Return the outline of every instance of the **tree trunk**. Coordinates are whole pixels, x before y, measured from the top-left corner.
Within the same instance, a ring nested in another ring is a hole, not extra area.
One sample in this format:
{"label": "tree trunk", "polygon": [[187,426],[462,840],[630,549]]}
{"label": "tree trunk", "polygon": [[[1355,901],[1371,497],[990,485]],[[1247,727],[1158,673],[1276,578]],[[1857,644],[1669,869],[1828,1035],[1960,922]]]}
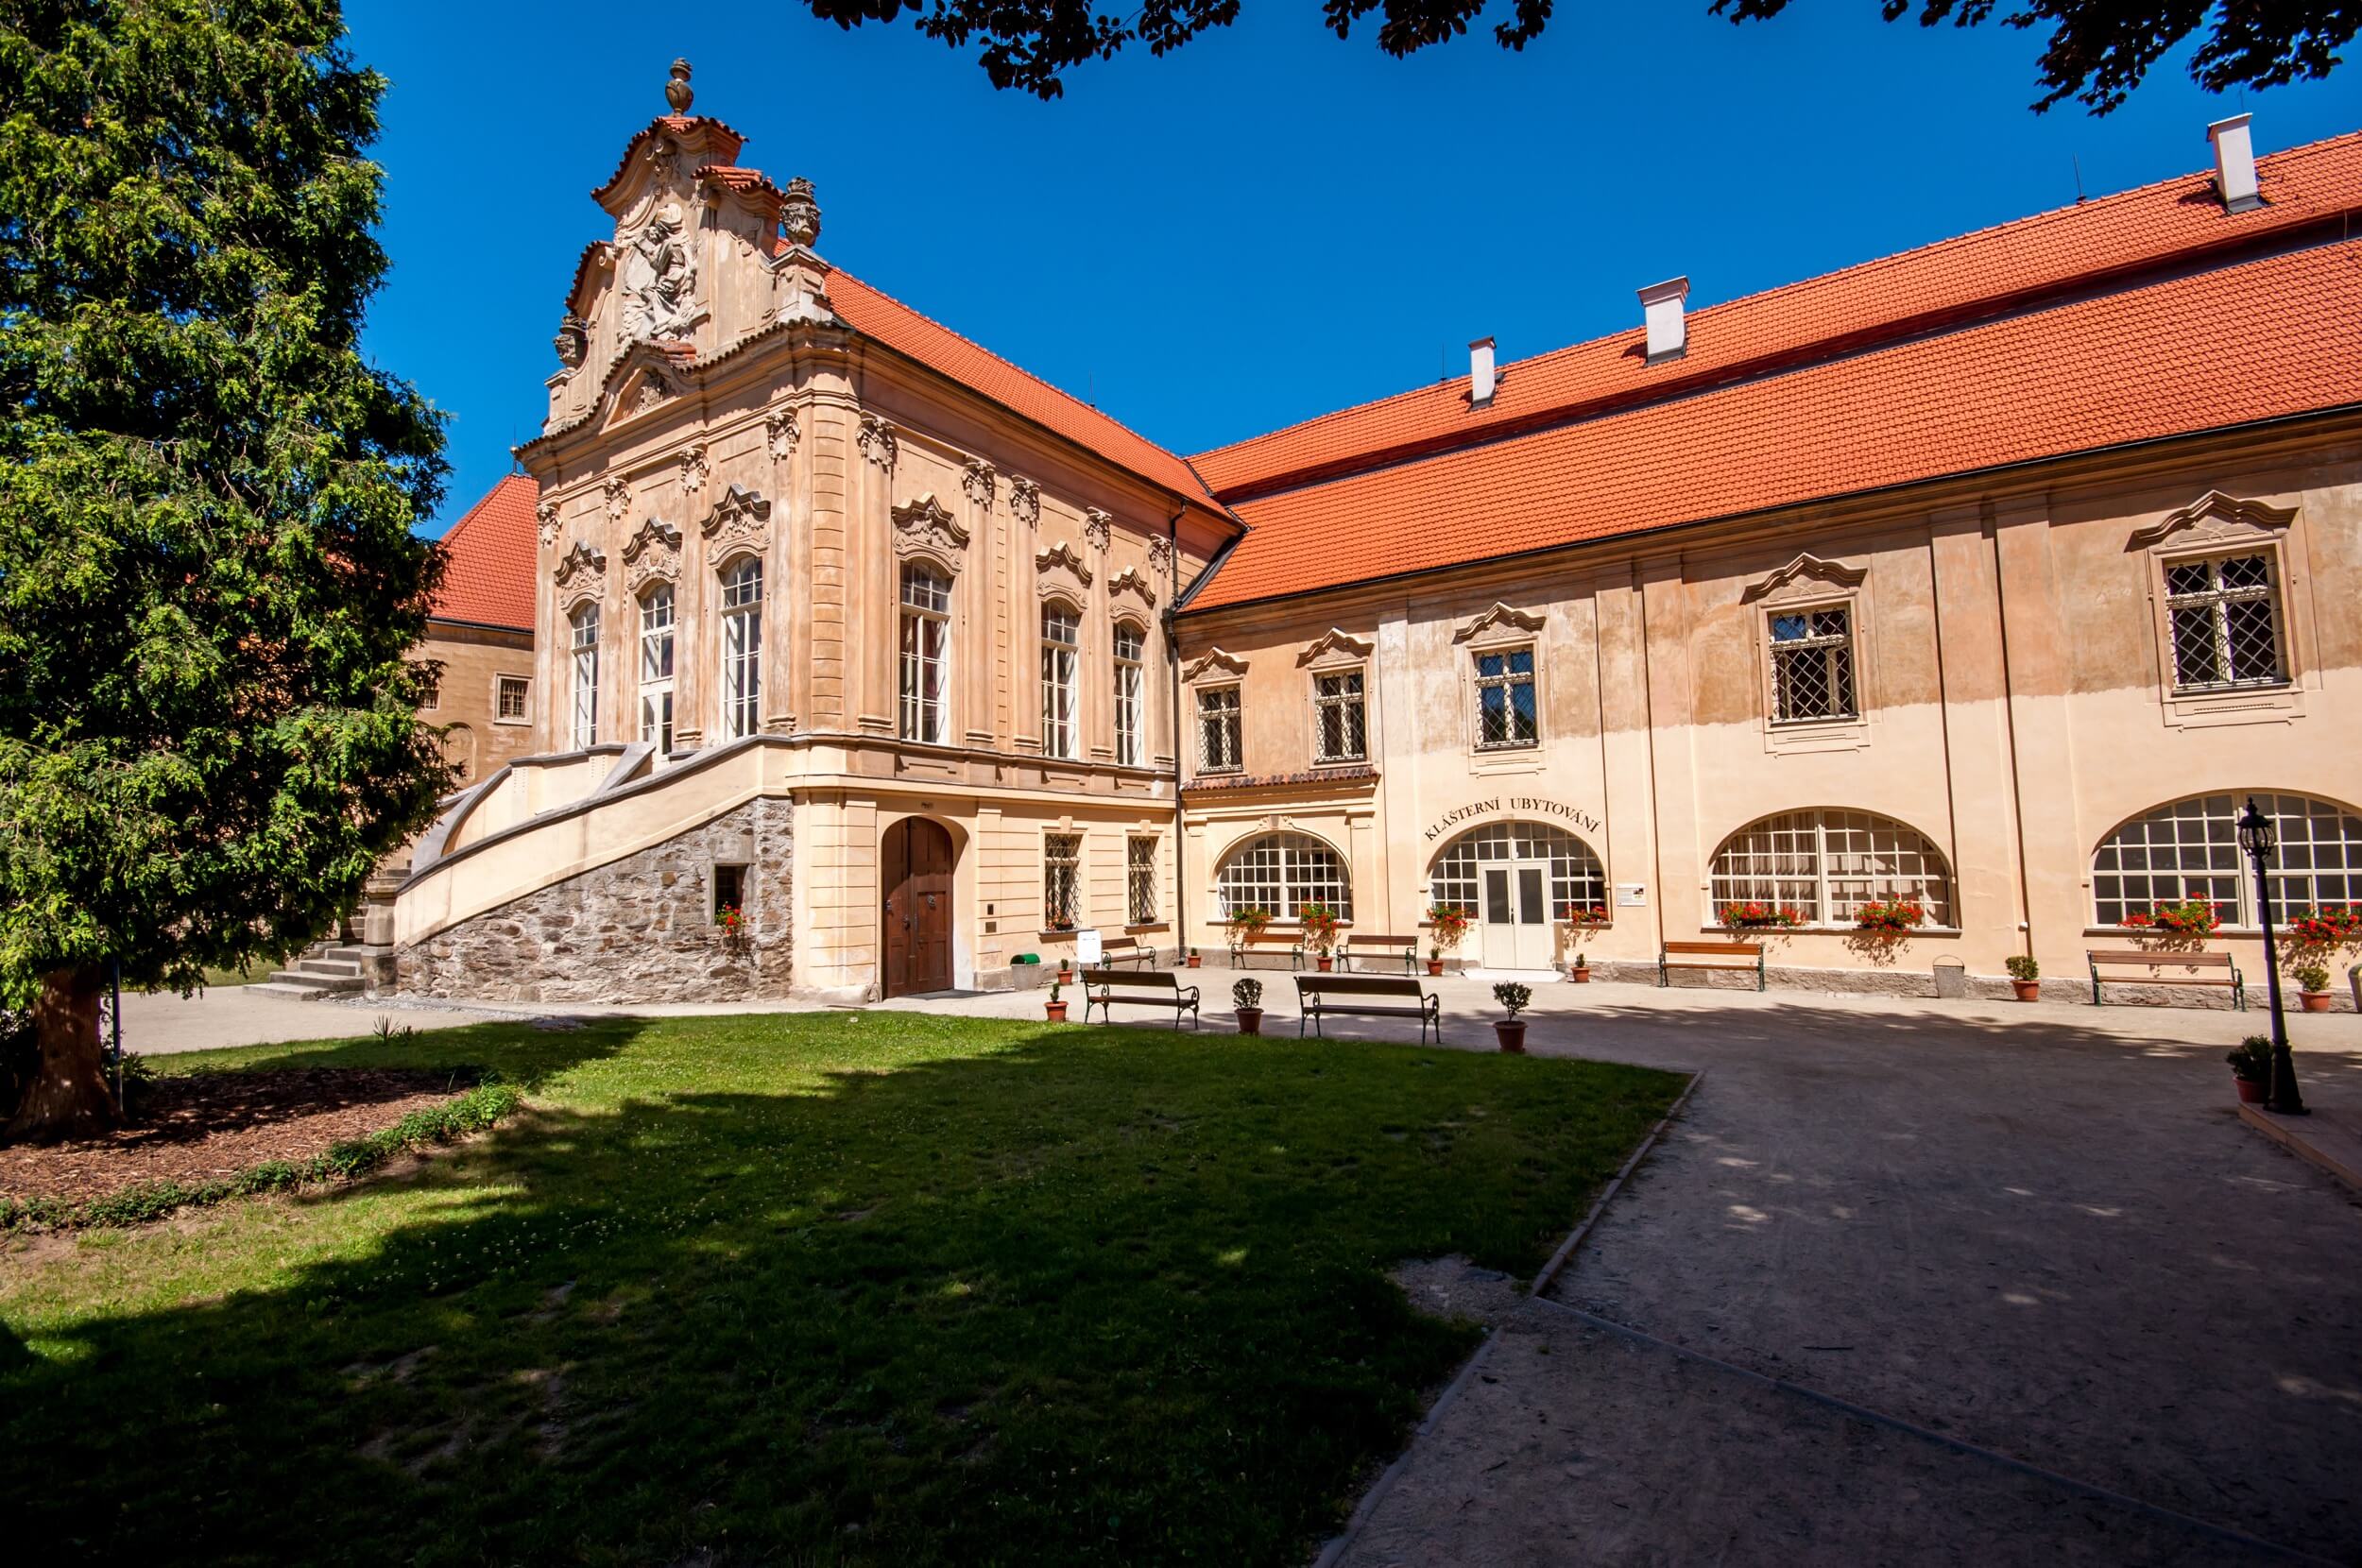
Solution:
{"label": "tree trunk", "polygon": [[47,973],[32,1014],[40,1052],[40,1065],[14,1118],[0,1134],[0,1142],[50,1143],[102,1133],[117,1124],[115,1106],[105,1078],[103,1050],[98,1025],[103,972],[94,965]]}

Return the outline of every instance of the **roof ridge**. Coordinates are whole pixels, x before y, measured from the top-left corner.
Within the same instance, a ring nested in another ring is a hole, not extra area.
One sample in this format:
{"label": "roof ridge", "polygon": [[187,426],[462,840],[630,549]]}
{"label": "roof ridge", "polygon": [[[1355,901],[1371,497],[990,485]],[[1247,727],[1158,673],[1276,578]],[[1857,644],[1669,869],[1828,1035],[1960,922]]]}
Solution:
{"label": "roof ridge", "polygon": [[[1691,315],[1701,320],[1777,296],[1799,293],[1839,279],[1862,277],[2013,230],[2026,230],[2125,205],[2196,178],[2210,178],[2205,170],[2187,170],[2088,200],[2054,207],[1769,286],[1696,309]],[[1463,375],[1408,387],[1189,454],[1191,463],[1219,456],[1285,435],[1309,430],[1324,423],[1466,383],[1470,377]],[[1640,331],[1637,323],[1502,363],[1498,372],[1505,380],[1509,372],[1604,347]],[[2291,146],[2258,159],[2259,172],[2268,174],[2277,164],[2362,140],[2362,129]]]}
{"label": "roof ridge", "polygon": [[[1182,454],[1141,434],[1130,425],[1033,371],[845,268],[830,264],[830,270],[853,282],[1072,405],[1109,423],[1195,474],[1195,467]],[[1202,491],[1207,502],[1214,501],[1209,486]]]}

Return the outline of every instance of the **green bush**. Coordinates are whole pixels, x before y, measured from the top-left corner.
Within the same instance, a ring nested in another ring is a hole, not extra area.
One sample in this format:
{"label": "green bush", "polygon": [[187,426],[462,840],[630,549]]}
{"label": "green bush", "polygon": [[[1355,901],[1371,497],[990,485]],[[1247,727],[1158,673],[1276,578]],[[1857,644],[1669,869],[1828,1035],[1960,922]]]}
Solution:
{"label": "green bush", "polygon": [[2007,970],[2012,980],[2020,981],[2032,981],[2039,978],[2040,967],[2036,959],[2029,955],[2010,956],[2005,962]]}
{"label": "green bush", "polygon": [[2252,1035],[2244,1039],[2240,1046],[2226,1053],[2226,1059],[2237,1079],[2259,1083],[2268,1082],[2272,1049],[2270,1038],[2263,1035]]}

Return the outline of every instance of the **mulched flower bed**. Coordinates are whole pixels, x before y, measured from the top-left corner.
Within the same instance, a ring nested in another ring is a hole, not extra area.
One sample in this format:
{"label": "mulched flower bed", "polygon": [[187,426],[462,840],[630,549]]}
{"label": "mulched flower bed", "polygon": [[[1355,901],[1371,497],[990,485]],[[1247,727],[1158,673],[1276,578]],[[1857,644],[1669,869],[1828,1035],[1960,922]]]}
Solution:
{"label": "mulched flower bed", "polygon": [[194,1188],[268,1162],[300,1164],[340,1144],[389,1128],[407,1115],[444,1103],[471,1087],[447,1072],[359,1068],[211,1072],[154,1079],[132,1086],[132,1122],[101,1138],[45,1147],[0,1147],[0,1200],[50,1199],[74,1203],[101,1199],[139,1185],[171,1182]]}

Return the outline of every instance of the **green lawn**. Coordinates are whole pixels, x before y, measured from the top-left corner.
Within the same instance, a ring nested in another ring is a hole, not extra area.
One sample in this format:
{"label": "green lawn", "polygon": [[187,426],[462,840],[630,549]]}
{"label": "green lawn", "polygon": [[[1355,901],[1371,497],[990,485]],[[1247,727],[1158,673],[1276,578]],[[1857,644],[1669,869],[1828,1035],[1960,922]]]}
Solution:
{"label": "green lawn", "polygon": [[1065,1028],[883,1013],[613,1022],[559,1033],[517,1026],[162,1059],[167,1071],[274,1063],[491,1065],[527,1086],[533,1110],[479,1140],[373,1183],[297,1199],[241,1201],[144,1229],[0,1243],[0,1495],[14,1541],[62,1543],[58,1559],[275,1562],[1301,1563],[1475,1339],[1475,1330],[1414,1315],[1385,1273],[1399,1259],[1456,1253],[1530,1275],[1679,1089],[1675,1076],[1625,1067],[1414,1048]]}

